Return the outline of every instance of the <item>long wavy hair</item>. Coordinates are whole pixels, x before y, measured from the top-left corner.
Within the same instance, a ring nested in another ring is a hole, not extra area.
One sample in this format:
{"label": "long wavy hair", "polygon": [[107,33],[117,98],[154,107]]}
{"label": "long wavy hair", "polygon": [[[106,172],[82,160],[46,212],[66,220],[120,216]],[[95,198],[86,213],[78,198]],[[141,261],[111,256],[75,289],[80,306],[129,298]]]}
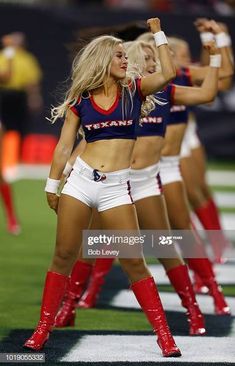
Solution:
{"label": "long wavy hair", "polygon": [[[156,55],[154,47],[150,44],[144,41],[139,41],[137,40],[127,44],[126,49],[129,63],[128,67],[131,70],[135,70],[135,73],[142,77],[144,76],[144,72],[146,68],[146,63],[144,49],[149,48],[154,55]],[[147,116],[150,112],[156,108],[156,104],[161,105],[165,105],[167,102],[163,99],[160,98],[160,96],[156,97],[156,96],[151,95],[147,96],[145,102],[142,103],[141,112],[141,117]],[[160,72],[161,69],[158,60],[156,60],[156,72]]]}
{"label": "long wavy hair", "polygon": [[[71,83],[69,88],[62,103],[56,107],[53,107],[51,111],[51,120],[53,124],[58,118],[63,118],[69,108],[77,103],[79,97],[85,97],[89,92],[105,85],[107,78],[110,74],[111,63],[112,61],[115,48],[121,43],[124,43],[121,39],[108,35],[104,35],[94,39],[79,52],[75,58],[72,65],[71,79]],[[126,78],[118,81],[122,92],[122,99],[125,100],[125,94],[128,93],[132,97],[128,85],[128,79],[132,78],[134,77],[127,74]]]}

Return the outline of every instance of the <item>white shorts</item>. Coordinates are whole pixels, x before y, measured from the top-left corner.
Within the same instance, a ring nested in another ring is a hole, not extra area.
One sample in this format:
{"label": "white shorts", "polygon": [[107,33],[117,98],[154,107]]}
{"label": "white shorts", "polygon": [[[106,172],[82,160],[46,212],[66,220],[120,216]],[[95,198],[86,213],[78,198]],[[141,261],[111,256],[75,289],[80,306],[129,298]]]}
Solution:
{"label": "white shorts", "polygon": [[126,169],[108,173],[99,172],[88,165],[79,157],[77,157],[72,170],[62,191],[62,193],[73,197],[79,200],[88,206],[96,209],[100,212],[106,210],[122,205],[133,203],[130,190],[130,169]]}
{"label": "white shorts", "polygon": [[161,157],[160,162],[160,172],[162,184],[164,187],[164,185],[178,181],[182,181],[182,178],[180,170],[180,164],[179,159],[180,159],[179,155],[175,156],[167,156]]}
{"label": "white shorts", "polygon": [[162,187],[159,169],[159,164],[155,164],[146,168],[137,170],[131,169],[130,179],[131,183],[131,194],[134,202],[147,197],[161,195],[162,191]]}
{"label": "white shorts", "polygon": [[191,154],[191,150],[197,148],[201,145],[201,143],[197,134],[197,126],[196,122],[194,118],[190,118],[189,122],[188,122],[181,147],[180,156],[182,158],[189,157]]}

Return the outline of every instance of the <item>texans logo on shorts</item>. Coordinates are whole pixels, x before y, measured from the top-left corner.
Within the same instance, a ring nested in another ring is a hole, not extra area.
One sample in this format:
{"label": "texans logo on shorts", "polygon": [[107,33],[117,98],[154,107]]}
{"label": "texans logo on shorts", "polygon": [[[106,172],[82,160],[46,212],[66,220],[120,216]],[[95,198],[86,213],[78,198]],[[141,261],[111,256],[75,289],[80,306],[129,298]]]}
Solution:
{"label": "texans logo on shorts", "polygon": [[99,175],[101,174],[99,174],[97,169],[94,169],[93,172],[94,177],[94,181],[96,181],[96,182],[105,180],[106,178],[105,174]]}

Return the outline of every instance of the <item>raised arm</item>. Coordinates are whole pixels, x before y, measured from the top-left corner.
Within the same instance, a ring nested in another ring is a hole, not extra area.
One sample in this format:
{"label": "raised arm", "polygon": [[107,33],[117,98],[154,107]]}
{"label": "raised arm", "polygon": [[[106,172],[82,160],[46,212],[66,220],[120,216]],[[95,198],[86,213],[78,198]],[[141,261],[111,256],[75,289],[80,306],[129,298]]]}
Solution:
{"label": "raised arm", "polygon": [[169,48],[167,39],[164,33],[161,29],[160,20],[157,18],[152,18],[147,20],[147,23],[150,29],[153,34],[158,52],[160,62],[161,66],[161,72],[156,72],[146,77],[142,78],[141,85],[141,90],[143,95],[145,96],[156,93],[156,92],[161,90],[176,76],[176,72],[175,68]]}
{"label": "raised arm", "polygon": [[194,105],[212,102],[217,94],[218,88],[218,70],[220,66],[221,61],[221,57],[218,53],[218,49],[212,43],[205,46],[208,48],[210,55],[210,66],[208,66],[207,73],[201,86],[199,87],[186,87],[175,85],[174,104],[183,105]]}
{"label": "raised arm", "polygon": [[71,155],[72,150],[79,126],[79,119],[72,111],[68,110],[63,127],[62,128],[60,138],[56,146],[54,153],[49,175],[45,189],[47,193],[47,200],[49,205],[52,209],[57,210],[58,200],[57,194],[60,183],[60,179],[65,166],[67,162]]}
{"label": "raised arm", "polygon": [[[231,55],[229,45],[227,39],[228,39],[220,24],[214,21],[215,20],[198,19],[195,24],[201,36],[202,43],[206,44],[206,43],[214,38],[220,51],[222,58],[222,62],[221,67],[219,70],[219,79],[223,79],[225,78],[232,77],[234,70],[233,63],[231,59]],[[208,70],[208,66],[198,66],[200,67],[191,66],[190,71],[191,77],[193,84],[199,84],[203,81]]]}

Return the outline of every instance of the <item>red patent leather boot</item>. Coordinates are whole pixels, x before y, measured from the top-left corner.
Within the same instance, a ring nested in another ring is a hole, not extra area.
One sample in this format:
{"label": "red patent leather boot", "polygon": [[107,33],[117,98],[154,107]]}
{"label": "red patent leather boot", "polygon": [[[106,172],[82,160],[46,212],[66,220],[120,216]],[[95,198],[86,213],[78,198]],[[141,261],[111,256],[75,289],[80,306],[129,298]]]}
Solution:
{"label": "red patent leather boot", "polygon": [[100,259],[96,259],[95,265],[93,267],[89,284],[86,290],[82,296],[77,306],[80,308],[91,308],[95,307],[97,301],[102,288],[103,282],[104,284],[105,276],[107,275],[111,268],[114,260],[113,258],[104,258]]}
{"label": "red patent leather boot", "polygon": [[186,308],[187,310],[186,314],[188,319],[190,331],[189,330],[190,335],[202,335],[206,333],[204,318],[201,312],[195,297],[195,293],[194,293],[192,284],[189,276],[188,269],[186,265],[180,265],[167,271],[167,275],[172,285],[181,299],[182,303],[182,306]]}
{"label": "red patent leather boot", "polygon": [[211,198],[201,206],[194,210],[201,223],[206,230],[208,238],[213,250],[215,259],[214,258],[215,263],[223,263],[227,260],[223,256],[224,251],[230,246],[228,241],[225,237],[221,226],[219,217],[217,209],[214,202]]}
{"label": "red patent leather boot", "polygon": [[199,277],[197,273],[193,272],[193,288],[195,293],[198,294],[206,294],[208,293],[208,289],[203,283],[200,277]]}
{"label": "red patent leather boot", "polygon": [[210,261],[206,258],[189,258],[188,260],[188,264],[191,269],[200,276],[201,279],[204,285],[209,289],[209,293],[213,298],[215,310],[216,315],[230,315],[230,310],[228,304],[227,304],[222,291],[221,286],[219,286],[216,280],[212,265]]}
{"label": "red patent leather boot", "polygon": [[158,337],[157,342],[162,351],[163,357],[178,357],[182,355],[179,349],[176,345],[169,329],[159,294],[155,283],[153,277],[149,277],[142,280],[136,282],[131,285],[131,289],[132,289],[142,309],[146,315],[149,321]]}
{"label": "red patent leather boot", "polygon": [[67,290],[61,307],[56,317],[55,323],[55,327],[59,327],[74,326],[76,313],[76,305],[78,301],[83,293],[85,289],[90,276],[91,272],[93,266],[87,262],[77,261],[74,266],[72,272],[70,282]]}
{"label": "red patent leather boot", "polygon": [[24,347],[29,349],[38,350],[42,349],[44,345],[48,339],[54,325],[55,317],[59,308],[67,287],[69,279],[69,277],[59,273],[53,272],[48,271],[47,273],[43,295],[40,319],[37,327],[35,331],[31,337],[25,342]]}

